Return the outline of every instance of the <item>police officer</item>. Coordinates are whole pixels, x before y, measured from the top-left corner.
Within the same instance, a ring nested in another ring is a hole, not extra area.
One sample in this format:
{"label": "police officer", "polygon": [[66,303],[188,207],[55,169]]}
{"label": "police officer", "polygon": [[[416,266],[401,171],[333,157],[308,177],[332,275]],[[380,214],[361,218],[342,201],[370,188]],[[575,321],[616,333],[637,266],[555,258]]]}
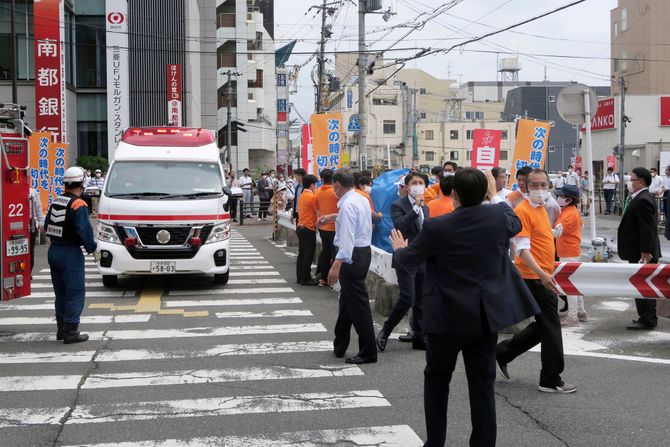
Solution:
{"label": "police officer", "polygon": [[83,342],[90,338],[85,334],[80,334],[78,329],[85,298],[85,279],[84,256],[81,249],[82,244],[89,254],[95,251],[96,246],[86,204],[80,197],[84,189],[84,171],[78,167],[70,167],[64,172],[63,181],[65,189],[64,195],[54,198],[47,214],[45,223],[46,235],[50,237],[51,244],[48,251],[48,259],[55,296],[55,310],[58,329],[57,340],[63,340],[65,344]]}

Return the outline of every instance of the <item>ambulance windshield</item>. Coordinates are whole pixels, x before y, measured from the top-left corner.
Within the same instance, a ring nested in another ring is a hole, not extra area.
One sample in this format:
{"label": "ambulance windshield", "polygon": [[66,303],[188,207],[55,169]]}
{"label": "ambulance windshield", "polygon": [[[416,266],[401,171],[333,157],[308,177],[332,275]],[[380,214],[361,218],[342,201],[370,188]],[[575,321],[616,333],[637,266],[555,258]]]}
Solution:
{"label": "ambulance windshield", "polygon": [[215,163],[209,163],[174,161],[123,161],[114,163],[106,180],[105,195],[109,197],[123,199],[136,199],[161,200],[170,199],[179,200],[216,198],[222,195],[223,184],[219,165]]}

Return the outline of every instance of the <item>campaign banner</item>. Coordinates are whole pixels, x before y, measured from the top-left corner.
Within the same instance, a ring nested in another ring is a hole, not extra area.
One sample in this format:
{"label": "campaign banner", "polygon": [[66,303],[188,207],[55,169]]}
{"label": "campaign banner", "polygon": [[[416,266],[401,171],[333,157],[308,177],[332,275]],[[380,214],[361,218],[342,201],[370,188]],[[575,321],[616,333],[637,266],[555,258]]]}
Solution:
{"label": "campaign banner", "polygon": [[182,75],[181,64],[167,64],[167,91],[168,125],[171,126],[181,127],[183,122],[182,117]]}
{"label": "campaign banner", "polygon": [[56,141],[67,141],[66,131],[65,80],[65,55],[63,50],[64,32],[64,9],[63,0],[43,0],[34,3],[34,57],[36,116],[35,129],[39,131],[48,131]]}
{"label": "campaign banner", "polygon": [[[606,98],[598,100],[598,107],[597,111],[591,120],[591,130],[596,131],[612,129],[616,128],[615,111],[615,102],[614,98]],[[581,131],[585,131],[585,128],[582,124]]]}
{"label": "campaign banner", "polygon": [[670,96],[661,96],[659,100],[660,102],[660,126],[670,126]]}
{"label": "campaign banner", "polygon": [[342,113],[313,114],[310,119],[313,154],[312,155],[312,173],[317,174],[324,169],[336,170],[342,166],[342,144],[343,120]]}
{"label": "campaign banner", "polygon": [[301,163],[300,167],[306,170],[307,174],[313,174],[312,165],[312,150],[311,129],[309,124],[303,124],[301,130]]}
{"label": "campaign banner", "polygon": [[610,156],[607,156],[607,168],[611,168],[615,170],[616,170],[616,156],[612,155],[608,155]]}
{"label": "campaign banner", "polygon": [[500,147],[502,136],[502,130],[483,129],[479,128],[473,130],[473,136],[472,157],[472,167],[484,170],[493,168],[498,166],[500,159]]}
{"label": "campaign banner", "polygon": [[128,21],[128,5],[127,0],[106,0],[106,36],[107,96],[108,140],[108,158],[112,161],[115,148],[121,140],[123,133],[129,126],[129,61],[128,50],[129,46],[128,37],[129,32]]}
{"label": "campaign banner", "polygon": [[513,190],[517,190],[516,175],[517,171],[523,167],[528,166],[533,169],[543,169],[546,157],[548,141],[550,130],[550,122],[538,121],[522,118],[517,121],[516,139],[515,143],[513,161],[511,168],[510,185]]}
{"label": "campaign banner", "polygon": [[68,165],[68,144],[56,142],[52,141],[54,136],[47,132],[35,132],[29,137],[30,151],[30,187],[36,189],[39,194],[43,212],[45,216],[52,201],[55,197],[63,194],[64,190],[63,179],[64,172]]}

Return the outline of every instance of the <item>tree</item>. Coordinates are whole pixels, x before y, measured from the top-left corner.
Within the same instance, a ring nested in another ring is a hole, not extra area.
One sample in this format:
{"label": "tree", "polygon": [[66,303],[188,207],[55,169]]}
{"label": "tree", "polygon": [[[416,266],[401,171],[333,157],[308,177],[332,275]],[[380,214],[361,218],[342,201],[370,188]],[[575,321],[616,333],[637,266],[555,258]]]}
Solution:
{"label": "tree", "polygon": [[104,157],[86,155],[82,155],[76,158],[77,165],[83,168],[92,172],[98,169],[105,173],[108,169],[109,165],[108,158]]}

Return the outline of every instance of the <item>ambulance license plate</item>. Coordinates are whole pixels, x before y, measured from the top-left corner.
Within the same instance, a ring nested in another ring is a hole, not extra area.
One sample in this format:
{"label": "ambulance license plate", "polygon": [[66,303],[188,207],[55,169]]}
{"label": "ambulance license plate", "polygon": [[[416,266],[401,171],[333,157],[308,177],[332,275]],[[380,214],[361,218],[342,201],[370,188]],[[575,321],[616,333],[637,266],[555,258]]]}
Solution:
{"label": "ambulance license plate", "polygon": [[176,272],[176,261],[152,261],[150,264],[150,270],[152,274],[167,274]]}
{"label": "ambulance license plate", "polygon": [[6,256],[15,256],[24,255],[29,253],[29,243],[27,238],[22,238],[20,239],[8,240],[6,246]]}

